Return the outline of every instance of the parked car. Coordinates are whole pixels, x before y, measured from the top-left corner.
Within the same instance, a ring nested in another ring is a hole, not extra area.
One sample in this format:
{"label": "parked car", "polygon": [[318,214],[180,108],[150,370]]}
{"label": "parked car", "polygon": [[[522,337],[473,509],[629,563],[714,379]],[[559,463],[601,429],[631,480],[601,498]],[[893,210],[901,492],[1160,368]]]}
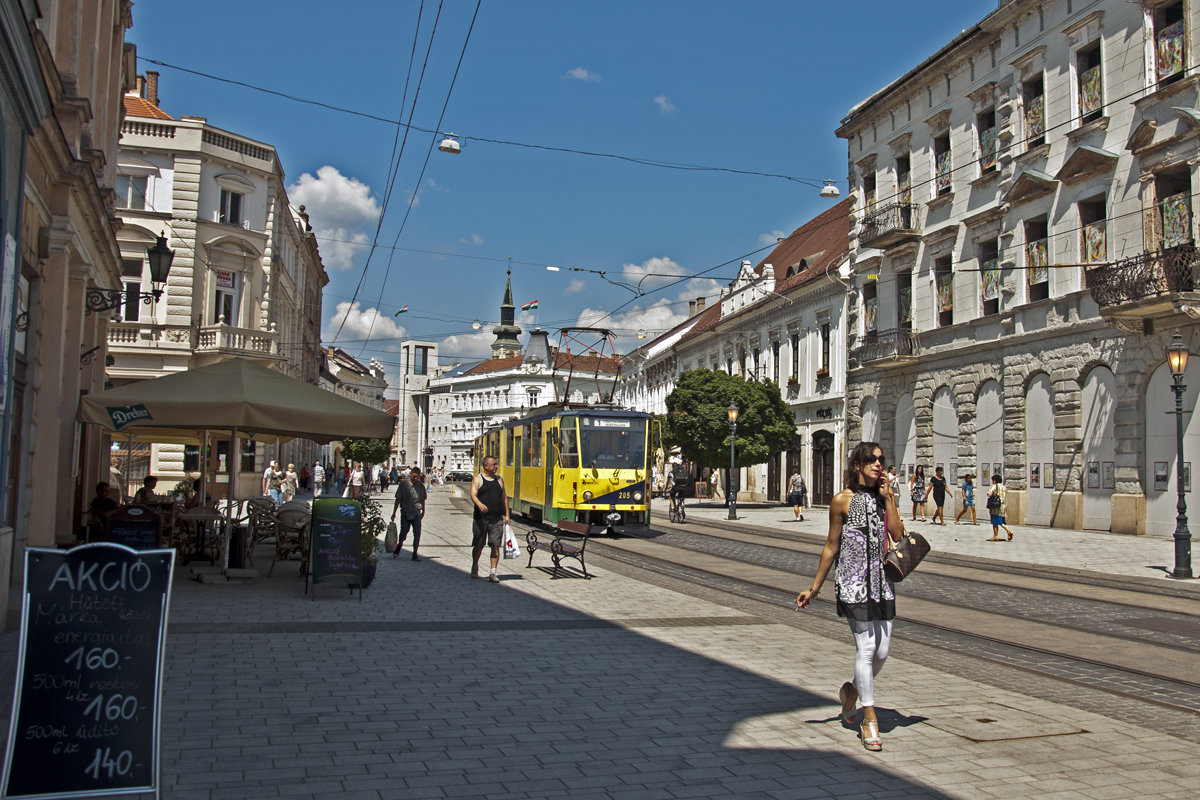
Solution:
{"label": "parked car", "polygon": [[469,482],[473,479],[472,473],[468,471],[456,470],[448,472],[445,479],[446,481]]}

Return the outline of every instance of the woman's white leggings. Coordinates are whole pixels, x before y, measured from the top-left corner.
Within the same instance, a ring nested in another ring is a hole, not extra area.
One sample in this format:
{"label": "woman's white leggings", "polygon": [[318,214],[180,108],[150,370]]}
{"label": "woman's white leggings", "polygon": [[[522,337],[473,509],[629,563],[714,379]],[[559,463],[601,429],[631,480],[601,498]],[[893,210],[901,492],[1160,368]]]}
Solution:
{"label": "woman's white leggings", "polygon": [[874,676],[878,674],[887,658],[889,650],[892,622],[888,620],[879,620],[859,621],[849,617],[849,624],[855,641],[856,651],[854,674],[855,678],[854,682],[859,695],[859,700],[862,706],[874,706]]}

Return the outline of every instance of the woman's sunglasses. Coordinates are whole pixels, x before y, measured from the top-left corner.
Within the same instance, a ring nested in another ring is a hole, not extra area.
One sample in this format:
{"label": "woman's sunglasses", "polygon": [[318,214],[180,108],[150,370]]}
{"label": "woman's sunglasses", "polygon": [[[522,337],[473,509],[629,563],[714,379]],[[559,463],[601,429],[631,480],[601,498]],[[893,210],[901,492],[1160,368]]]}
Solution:
{"label": "woman's sunglasses", "polygon": [[880,455],[869,455],[861,462],[863,466],[867,466],[872,465],[878,462],[881,463],[884,461],[884,456]]}

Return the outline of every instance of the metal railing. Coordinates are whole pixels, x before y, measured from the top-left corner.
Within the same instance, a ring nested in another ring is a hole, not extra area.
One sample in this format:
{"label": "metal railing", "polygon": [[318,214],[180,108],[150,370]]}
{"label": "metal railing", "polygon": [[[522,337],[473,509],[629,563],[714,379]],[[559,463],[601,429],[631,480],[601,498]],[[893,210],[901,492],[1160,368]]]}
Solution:
{"label": "metal railing", "polygon": [[873,241],[892,233],[904,233],[915,232],[917,211],[912,203],[892,203],[865,217],[862,223],[862,233],[860,237],[865,243]]}
{"label": "metal railing", "polygon": [[864,336],[861,345],[855,349],[854,356],[860,364],[884,359],[905,358],[916,356],[919,351],[919,341],[916,333],[908,328],[897,328],[880,331],[867,332]]}
{"label": "metal railing", "polygon": [[1095,302],[1102,308],[1137,302],[1166,294],[1197,291],[1197,277],[1200,255],[1194,243],[1187,243],[1156,251],[1151,251],[1111,264],[1099,265],[1086,271],[1088,286]]}

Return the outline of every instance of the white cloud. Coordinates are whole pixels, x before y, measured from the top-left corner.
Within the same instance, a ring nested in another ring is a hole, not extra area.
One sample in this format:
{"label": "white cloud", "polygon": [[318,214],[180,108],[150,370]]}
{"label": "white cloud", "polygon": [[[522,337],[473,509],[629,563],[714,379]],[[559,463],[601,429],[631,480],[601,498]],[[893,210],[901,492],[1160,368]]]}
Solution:
{"label": "white cloud", "polygon": [[323,261],[328,268],[342,270],[351,268],[356,260],[362,258],[370,239],[365,230],[375,223],[380,213],[380,209],[367,184],[351,177],[343,176],[334,166],[326,165],[319,168],[314,175],[305,172],[287,190],[290,202],[295,206],[304,205],[320,244]]}
{"label": "white cloud", "polygon": [[772,245],[777,244],[779,239],[785,238],[789,235],[785,232],[780,230],[776,230],[771,232],[760,234],[757,239],[758,242],[763,245]]}
{"label": "white cloud", "polygon": [[571,280],[567,287],[563,292],[563,295],[569,295],[581,292],[586,288],[586,282],[582,279],[576,278]]}
{"label": "white cloud", "polygon": [[484,240],[482,236],[476,232],[477,233],[472,233],[470,237],[461,237],[460,240],[463,243],[478,246],[484,244]]}
{"label": "white cloud", "polygon": [[675,111],[677,107],[664,95],[659,95],[654,98],[653,101],[659,108],[661,113],[668,114]]}
{"label": "white cloud", "polygon": [[428,189],[435,191],[446,193],[450,193],[450,190],[436,182],[436,180],[432,178],[427,178],[424,184]]}
{"label": "white cloud", "polygon": [[375,307],[362,310],[359,303],[342,302],[337,304],[335,312],[328,323],[323,337],[326,341],[332,339],[344,319],[346,320],[337,341],[388,340],[401,340],[409,337],[406,328],[396,322],[394,317],[382,314]]}
{"label": "white cloud", "polygon": [[623,281],[644,290],[664,285],[684,276],[687,272],[683,266],[666,257],[653,257],[640,264],[625,264],[622,268]]}
{"label": "white cloud", "polygon": [[601,79],[599,75],[583,67],[576,67],[567,71],[563,77],[568,78],[582,82],[600,82]]}
{"label": "white cloud", "polygon": [[457,334],[449,336],[442,340],[439,347],[439,361],[443,364],[452,364],[456,362],[490,358],[491,346],[495,338],[486,325],[482,331],[469,334]]}

